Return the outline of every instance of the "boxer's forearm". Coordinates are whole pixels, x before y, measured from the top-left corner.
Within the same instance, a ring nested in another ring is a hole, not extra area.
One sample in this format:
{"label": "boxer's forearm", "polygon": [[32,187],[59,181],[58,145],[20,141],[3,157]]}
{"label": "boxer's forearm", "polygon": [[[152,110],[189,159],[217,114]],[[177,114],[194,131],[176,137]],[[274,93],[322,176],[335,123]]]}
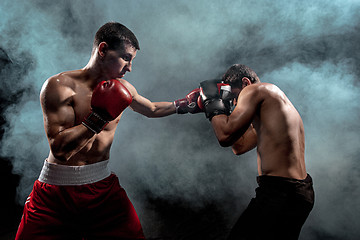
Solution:
{"label": "boxer's forearm", "polygon": [[49,139],[50,141],[50,145],[51,151],[55,158],[61,161],[66,161],[70,159],[74,155],[84,148],[93,137],[94,137],[95,133],[87,128],[81,124],[68,129],[66,129],[58,133],[53,139]]}
{"label": "boxer's forearm", "polygon": [[147,117],[152,118],[164,117],[172,114],[176,113],[176,109],[174,103],[172,102],[150,102],[150,101],[145,104],[144,103],[140,104],[139,104],[135,102],[134,103],[130,105],[133,110]]}
{"label": "boxer's forearm", "polygon": [[154,106],[153,110],[150,115],[149,117],[155,118],[158,117],[163,117],[176,113],[176,108],[173,102],[153,102]]}
{"label": "boxer's forearm", "polygon": [[247,152],[251,150],[257,146],[257,135],[255,129],[254,129],[251,124],[250,126],[246,132],[232,145],[232,150],[235,155],[240,155]]}
{"label": "boxer's forearm", "polygon": [[246,131],[248,127],[249,126],[243,126],[241,127],[237,124],[231,119],[231,116],[223,115],[218,115],[213,117],[211,123],[214,130],[216,136],[219,142],[222,147],[228,147],[233,145]]}
{"label": "boxer's forearm", "polygon": [[233,145],[231,143],[230,145],[231,137],[231,130],[228,125],[228,116],[226,115],[217,115],[212,118],[211,123],[212,126],[216,136],[221,146],[226,147]]}

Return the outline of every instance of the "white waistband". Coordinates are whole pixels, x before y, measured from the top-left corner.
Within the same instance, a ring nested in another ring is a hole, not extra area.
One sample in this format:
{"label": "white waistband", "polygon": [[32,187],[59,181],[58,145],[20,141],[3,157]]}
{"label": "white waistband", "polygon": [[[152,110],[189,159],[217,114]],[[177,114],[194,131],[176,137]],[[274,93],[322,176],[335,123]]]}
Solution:
{"label": "white waistband", "polygon": [[55,185],[82,185],[96,182],[104,179],[109,176],[110,176],[111,172],[108,167],[109,160],[103,161],[97,163],[81,166],[69,166],[50,163],[46,160],[45,161],[38,180],[45,183]]}

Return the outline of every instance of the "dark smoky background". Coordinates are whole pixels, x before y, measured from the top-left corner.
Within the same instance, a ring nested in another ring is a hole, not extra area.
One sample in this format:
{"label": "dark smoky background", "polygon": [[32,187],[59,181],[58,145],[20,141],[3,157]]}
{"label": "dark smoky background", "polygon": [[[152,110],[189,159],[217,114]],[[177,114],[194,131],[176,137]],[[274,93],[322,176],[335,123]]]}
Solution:
{"label": "dark smoky background", "polygon": [[[130,28],[138,38],[141,49],[134,60],[132,72],[124,78],[134,85],[140,94],[153,101],[171,101],[183,97],[203,80],[219,77],[234,63],[246,64],[255,70],[262,81],[276,84],[284,91],[303,117],[306,136],[306,158],[307,170],[313,178],[316,195],[315,206],[303,228],[300,239],[306,240],[329,239],[360,239],[358,221],[360,217],[359,196],[360,169],[359,165],[360,95],[359,79],[360,3],[354,0],[312,1],[265,1],[191,1],[141,0],[133,1],[27,0],[1,0],[0,5],[0,125],[0,164],[2,191],[1,199],[1,235],[10,236],[16,230],[25,200],[38,176],[49,149],[44,130],[39,94],[43,82],[55,73],[84,67],[89,59],[94,35],[99,27],[109,21],[118,21]],[[111,153],[111,168],[119,177],[138,213],[148,239],[224,239],[231,227],[254,195],[256,184],[256,152],[252,151],[242,156],[234,156],[230,149],[220,147],[204,114],[190,115],[175,115],[158,119],[149,119],[127,109],[118,127]]]}

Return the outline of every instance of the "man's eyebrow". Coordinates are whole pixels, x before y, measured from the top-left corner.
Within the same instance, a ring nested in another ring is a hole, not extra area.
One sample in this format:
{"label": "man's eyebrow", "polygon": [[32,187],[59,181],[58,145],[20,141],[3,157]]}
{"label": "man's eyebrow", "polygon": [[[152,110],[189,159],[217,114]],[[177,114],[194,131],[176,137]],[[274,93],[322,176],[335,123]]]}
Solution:
{"label": "man's eyebrow", "polygon": [[125,56],[132,58],[133,58],[133,55],[130,53],[125,53]]}
{"label": "man's eyebrow", "polygon": [[120,56],[122,56],[126,58],[133,59],[133,55],[130,53],[124,53]]}

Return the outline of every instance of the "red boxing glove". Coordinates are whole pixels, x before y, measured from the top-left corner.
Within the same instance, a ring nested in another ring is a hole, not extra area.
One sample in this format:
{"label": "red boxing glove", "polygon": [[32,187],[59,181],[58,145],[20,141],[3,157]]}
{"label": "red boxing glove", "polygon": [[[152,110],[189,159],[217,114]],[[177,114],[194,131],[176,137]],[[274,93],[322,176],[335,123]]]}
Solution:
{"label": "red boxing glove", "polygon": [[203,111],[204,111],[204,107],[203,102],[201,96],[199,96],[197,100],[198,107]]}
{"label": "red boxing glove", "polygon": [[176,100],[175,99],[174,104],[176,108],[176,113],[181,114],[190,113],[194,114],[196,113],[203,112],[203,111],[198,105],[198,99],[200,95],[200,89],[198,88],[196,88],[188,94],[187,94],[185,98]]}
{"label": "red boxing glove", "polygon": [[130,105],[132,101],[132,97],[130,93],[126,87],[118,80],[112,79],[113,80],[104,81],[100,82],[95,88],[92,95],[91,104],[91,111],[89,115],[83,120],[82,124],[94,132],[97,133],[101,132],[108,123],[110,121],[114,120],[121,114],[124,109]]}

